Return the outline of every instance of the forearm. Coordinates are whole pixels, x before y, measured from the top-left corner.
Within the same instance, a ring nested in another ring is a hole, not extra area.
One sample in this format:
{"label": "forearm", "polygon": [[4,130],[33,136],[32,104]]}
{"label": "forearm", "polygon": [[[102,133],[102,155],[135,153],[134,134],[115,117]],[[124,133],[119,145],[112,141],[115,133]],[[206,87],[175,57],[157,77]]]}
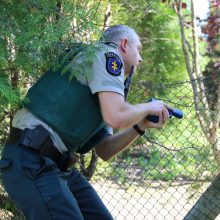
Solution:
{"label": "forearm", "polygon": [[107,160],[106,161],[110,159],[120,152],[124,150],[134,142],[140,135],[135,131],[133,127],[129,128],[128,128],[114,135],[108,137],[101,141],[96,147],[96,152],[100,158],[101,157],[103,160]]}
{"label": "forearm", "polygon": [[127,128],[131,127],[135,124],[136,124],[142,120],[148,115],[149,109],[148,104],[146,103],[134,105],[130,105],[129,103],[126,103],[122,109],[119,109],[117,118],[121,123],[119,127],[117,128]]}
{"label": "forearm", "polygon": [[102,114],[104,120],[110,127],[117,128],[127,128],[132,126],[142,120],[147,115],[150,110],[150,108],[147,103],[132,105],[124,101],[122,96],[118,95],[119,94],[103,92],[98,94],[100,95],[99,96]]}
{"label": "forearm", "polygon": [[101,92],[98,94],[99,98],[102,115],[104,120],[110,127],[117,128],[127,128],[133,126],[133,125],[138,123],[142,120],[148,115],[156,115],[160,117],[160,118],[164,116],[162,115],[167,115],[168,113],[166,106],[164,103],[155,101],[155,102],[142,103],[140,104],[132,105],[124,101],[124,97],[116,93],[112,92]]}

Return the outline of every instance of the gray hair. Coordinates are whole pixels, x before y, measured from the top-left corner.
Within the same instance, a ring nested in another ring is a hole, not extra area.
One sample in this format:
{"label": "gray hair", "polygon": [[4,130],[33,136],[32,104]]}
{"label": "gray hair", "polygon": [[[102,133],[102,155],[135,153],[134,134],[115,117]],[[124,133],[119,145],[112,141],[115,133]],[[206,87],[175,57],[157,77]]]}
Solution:
{"label": "gray hair", "polygon": [[101,41],[107,42],[111,42],[117,44],[121,41],[120,40],[126,37],[133,42],[137,36],[138,38],[138,34],[131,28],[125,25],[115,25],[106,29],[103,33],[101,39]]}

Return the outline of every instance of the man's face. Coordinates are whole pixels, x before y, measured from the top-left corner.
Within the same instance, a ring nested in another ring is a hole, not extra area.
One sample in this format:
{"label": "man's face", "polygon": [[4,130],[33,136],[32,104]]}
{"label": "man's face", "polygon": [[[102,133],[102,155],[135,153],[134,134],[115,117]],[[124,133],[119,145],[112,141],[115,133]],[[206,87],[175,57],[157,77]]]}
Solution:
{"label": "man's face", "polygon": [[128,75],[130,72],[133,65],[135,69],[136,69],[139,64],[143,61],[140,55],[140,54],[142,47],[140,40],[138,36],[133,37],[133,40],[128,40],[126,47],[126,53],[124,55],[125,73],[125,75]]}

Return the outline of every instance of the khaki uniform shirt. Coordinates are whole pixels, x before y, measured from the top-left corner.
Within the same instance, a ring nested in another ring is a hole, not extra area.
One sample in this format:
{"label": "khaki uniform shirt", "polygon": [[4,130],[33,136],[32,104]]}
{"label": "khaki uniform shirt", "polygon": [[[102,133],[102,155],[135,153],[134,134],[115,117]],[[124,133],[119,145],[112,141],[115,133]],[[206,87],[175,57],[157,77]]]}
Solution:
{"label": "khaki uniform shirt", "polygon": [[[91,72],[88,77],[81,75],[77,77],[80,82],[81,83],[90,87],[92,93],[94,94],[98,92],[105,91],[109,91],[118,93],[124,97],[124,67],[122,58],[116,48],[112,46],[106,45],[102,45],[102,49],[98,51],[94,57],[90,67],[91,68]],[[38,125],[42,125],[46,130],[48,130],[56,148],[62,153],[68,150],[67,149],[63,142],[57,133],[53,131],[53,129],[49,126],[40,120],[35,116],[27,109],[23,108],[23,109],[19,110],[14,117],[12,122],[12,126],[22,129],[22,130],[26,128],[33,129]],[[78,55],[73,59],[72,64],[72,68],[74,72],[74,66],[77,65],[83,64],[83,56]],[[113,134],[113,130],[108,126],[104,128],[110,133],[108,134]]]}

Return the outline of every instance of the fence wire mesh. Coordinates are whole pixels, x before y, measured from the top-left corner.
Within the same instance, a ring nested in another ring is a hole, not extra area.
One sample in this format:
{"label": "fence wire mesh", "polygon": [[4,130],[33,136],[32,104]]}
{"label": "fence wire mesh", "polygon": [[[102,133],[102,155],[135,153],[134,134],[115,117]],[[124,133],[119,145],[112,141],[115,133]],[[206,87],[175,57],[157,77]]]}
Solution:
{"label": "fence wire mesh", "polygon": [[[210,201],[210,196],[199,205],[195,205],[218,173],[219,167],[218,157],[214,149],[219,147],[217,142],[219,133],[219,129],[213,132],[210,130],[213,122],[219,114],[217,104],[217,85],[219,85],[219,79],[202,78],[194,81],[190,81],[178,82],[174,84],[154,84],[138,81],[133,82],[128,101],[132,103],[144,102],[148,101],[151,97],[158,98],[166,102],[171,106],[179,109],[183,111],[184,115],[183,119],[178,119],[173,116],[162,130],[148,130],[144,136],[136,140],[131,147],[120,154],[110,162],[99,161],[97,165],[96,171],[91,180],[92,183],[113,215],[116,220],[129,219],[141,220],[148,219],[173,219],[177,220],[186,219],[219,219],[217,217],[220,205],[220,198]],[[198,98],[194,99],[192,83],[197,86]],[[219,189],[215,190],[211,196],[215,196],[220,193]],[[203,124],[198,119],[199,113]],[[197,105],[193,104],[197,99]],[[214,135],[216,139],[212,142]],[[189,211],[193,214],[187,215]],[[201,98],[204,93],[205,97]],[[204,132],[211,132],[208,134]]]}
{"label": "fence wire mesh", "polygon": [[[162,130],[149,129],[143,136],[139,138],[127,149],[110,161],[106,162],[98,159],[94,151],[80,157],[80,162],[75,165],[90,181],[116,220],[152,220],[156,219],[161,220],[165,219],[172,220],[192,220],[220,219],[218,215],[220,212],[220,186],[218,174],[220,165],[219,148],[219,103],[218,105],[219,95],[220,81],[218,77],[210,78],[211,77],[197,79],[193,81],[187,81],[168,84],[154,84],[143,81],[133,81],[128,98],[129,102],[134,104],[142,102],[148,102],[150,98],[157,98],[162,100],[171,106],[183,111],[184,117],[180,119],[172,117]],[[1,125],[2,143],[3,143],[8,132],[7,123],[8,119],[6,116]],[[8,215],[3,219],[24,219],[21,213],[14,210],[14,215]],[[196,90],[198,98],[194,96]],[[5,195],[1,188],[1,195]]]}

